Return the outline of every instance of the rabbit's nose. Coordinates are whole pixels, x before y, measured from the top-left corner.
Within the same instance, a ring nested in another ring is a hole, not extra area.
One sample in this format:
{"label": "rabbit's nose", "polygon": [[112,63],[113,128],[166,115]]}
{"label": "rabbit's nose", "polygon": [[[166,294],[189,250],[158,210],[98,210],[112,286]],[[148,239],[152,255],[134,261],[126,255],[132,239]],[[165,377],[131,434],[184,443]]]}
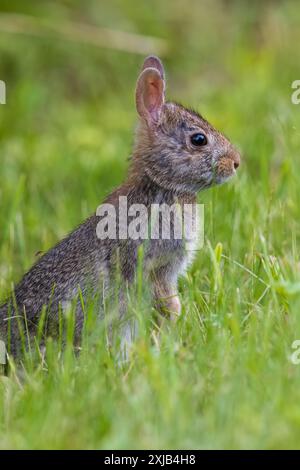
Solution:
{"label": "rabbit's nose", "polygon": [[235,150],[232,154],[232,158],[235,171],[240,165],[240,154]]}

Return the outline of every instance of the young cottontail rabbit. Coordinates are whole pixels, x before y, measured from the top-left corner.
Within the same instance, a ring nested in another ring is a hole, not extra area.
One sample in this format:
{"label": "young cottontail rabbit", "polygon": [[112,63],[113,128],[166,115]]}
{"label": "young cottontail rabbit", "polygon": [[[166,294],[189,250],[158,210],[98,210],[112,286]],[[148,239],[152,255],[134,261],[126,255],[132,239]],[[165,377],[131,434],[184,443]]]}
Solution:
{"label": "young cottontail rabbit", "polygon": [[[11,353],[15,355],[19,351],[21,330],[34,337],[43,307],[47,306],[46,334],[53,334],[58,328],[59,313],[66,303],[76,299],[76,334],[79,339],[83,323],[82,299],[86,299],[89,294],[96,297],[99,292],[107,293],[114,286],[116,270],[124,288],[134,282],[137,264],[139,245],[144,244],[143,271],[147,284],[151,285],[155,304],[161,312],[176,317],[180,312],[180,303],[177,293],[177,277],[184,272],[192,257],[192,251],[186,251],[185,240],[173,236],[164,238],[159,229],[159,235],[147,240],[122,234],[104,237],[99,236],[99,222],[104,214],[101,209],[43,256],[38,261],[23,278],[6,304],[0,308],[0,336],[5,342],[9,333]],[[240,162],[239,153],[225,137],[197,113],[175,103],[165,101],[165,79],[163,65],[157,57],[149,56],[144,62],[136,87],[136,105],[139,116],[139,122],[128,177],[125,183],[108,196],[103,208],[113,207],[118,215],[112,227],[120,228],[123,215],[119,212],[121,201],[126,200],[129,218],[125,224],[125,232],[130,219],[130,208],[133,204],[144,205],[148,214],[153,205],[164,205],[181,207],[185,204],[196,206],[196,193],[215,184],[220,184],[233,175]],[[124,295],[120,294],[120,315],[124,314]],[[163,219],[158,226],[165,224]]]}

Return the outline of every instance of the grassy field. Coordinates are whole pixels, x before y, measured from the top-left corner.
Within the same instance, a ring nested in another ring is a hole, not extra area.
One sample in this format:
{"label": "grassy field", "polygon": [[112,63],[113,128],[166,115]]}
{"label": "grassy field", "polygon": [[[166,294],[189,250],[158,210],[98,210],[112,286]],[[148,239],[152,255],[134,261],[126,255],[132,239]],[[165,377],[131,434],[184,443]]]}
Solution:
{"label": "grassy field", "polygon": [[90,448],[300,448],[300,367],[291,362],[293,340],[300,339],[300,266],[299,255],[300,219],[299,195],[300,179],[300,107],[291,103],[291,83],[300,77],[300,2],[191,1],[120,1],[86,1],[40,2],[2,1],[0,9],[0,77],[7,85],[7,105],[0,105],[0,293],[2,299],[34,261],[38,251],[45,251],[95,210],[105,195],[125,178],[136,119],[133,99],[136,76],[143,58],[141,53],[93,46],[80,37],[69,40],[59,33],[23,35],[8,27],[13,12],[45,19],[51,23],[78,22],[160,38],[165,46],[163,57],[168,74],[168,96],[196,108],[240,148],[243,159],[238,176],[228,184],[199,194],[198,201],[205,204],[205,244],[188,274],[180,282],[180,295],[184,312],[178,323],[163,331],[159,348],[150,341],[151,321],[151,306],[141,293],[131,307],[141,321],[141,332],[134,345],[131,359],[122,365],[116,361],[116,351],[107,352],[103,332],[86,337],[80,356],[75,357],[70,346],[62,355],[58,344],[50,340],[45,363],[24,358],[22,378],[13,369],[9,378],[0,378],[0,448]]}

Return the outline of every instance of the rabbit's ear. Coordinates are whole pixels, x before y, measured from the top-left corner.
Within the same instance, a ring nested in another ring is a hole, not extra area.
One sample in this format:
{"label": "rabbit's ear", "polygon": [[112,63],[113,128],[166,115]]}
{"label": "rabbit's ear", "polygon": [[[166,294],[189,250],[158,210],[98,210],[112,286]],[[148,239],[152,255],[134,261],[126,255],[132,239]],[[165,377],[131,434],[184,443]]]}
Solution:
{"label": "rabbit's ear", "polygon": [[139,114],[147,123],[151,127],[156,125],[159,121],[165,98],[164,96],[165,82],[161,75],[160,71],[156,68],[148,67],[143,70],[138,79],[136,90],[136,106]]}
{"label": "rabbit's ear", "polygon": [[158,57],[154,56],[148,56],[145,60],[143,64],[142,71],[150,67],[150,68],[154,68],[158,70],[160,74],[162,79],[165,79],[165,74],[163,65],[161,61]]}

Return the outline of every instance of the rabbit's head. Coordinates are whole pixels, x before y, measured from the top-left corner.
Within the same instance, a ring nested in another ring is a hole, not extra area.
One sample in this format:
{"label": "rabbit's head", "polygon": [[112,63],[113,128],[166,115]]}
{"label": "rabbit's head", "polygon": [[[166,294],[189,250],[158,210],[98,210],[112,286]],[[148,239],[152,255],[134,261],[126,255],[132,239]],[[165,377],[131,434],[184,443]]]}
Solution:
{"label": "rabbit's head", "polygon": [[234,174],[240,163],[239,153],[227,139],[203,118],[199,114],[176,103],[165,101],[165,76],[163,66],[160,60],[153,56],[149,56],[145,61],[140,75],[137,82],[136,93],[136,105],[140,120],[140,124],[137,130],[133,161],[135,169],[146,173],[148,177],[162,187],[176,191],[193,193],[216,184],[221,184]]}

